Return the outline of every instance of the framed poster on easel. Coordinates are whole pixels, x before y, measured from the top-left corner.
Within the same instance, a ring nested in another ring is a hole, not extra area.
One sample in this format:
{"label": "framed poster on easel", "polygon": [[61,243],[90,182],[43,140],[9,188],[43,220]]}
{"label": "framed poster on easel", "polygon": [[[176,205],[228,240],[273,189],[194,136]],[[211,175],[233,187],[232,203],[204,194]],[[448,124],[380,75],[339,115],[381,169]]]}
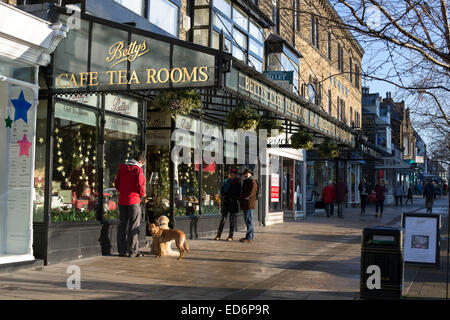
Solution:
{"label": "framed poster on easel", "polygon": [[440,223],[441,215],[436,214],[406,213],[402,213],[402,226],[404,229],[404,260],[406,265],[427,266],[437,268],[439,268],[440,258]]}

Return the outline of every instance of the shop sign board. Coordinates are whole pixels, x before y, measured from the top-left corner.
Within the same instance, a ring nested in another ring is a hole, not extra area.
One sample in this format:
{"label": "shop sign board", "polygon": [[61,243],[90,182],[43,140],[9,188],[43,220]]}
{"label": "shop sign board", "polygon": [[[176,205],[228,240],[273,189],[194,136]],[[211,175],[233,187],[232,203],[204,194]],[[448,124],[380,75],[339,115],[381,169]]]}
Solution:
{"label": "shop sign board", "polygon": [[317,112],[306,107],[298,102],[271,88],[263,83],[240,71],[233,69],[232,74],[237,73],[238,86],[235,86],[234,83],[226,84],[228,87],[244,94],[275,111],[281,112],[287,115],[295,118],[300,122],[305,124],[317,130],[353,146],[354,144],[354,134],[348,130],[325,118]]}
{"label": "shop sign board", "polygon": [[279,180],[280,182],[279,174],[275,173],[272,173],[271,176],[271,202],[279,202],[280,200],[280,193]]}
{"label": "shop sign board", "polygon": [[440,257],[440,226],[441,216],[437,214],[404,213],[403,213],[402,216],[402,226],[404,229],[404,261],[409,264],[439,267]]}
{"label": "shop sign board", "polygon": [[[59,64],[55,66],[54,83],[54,88],[64,90],[68,89],[97,90],[106,90],[110,88],[127,90],[140,89],[157,89],[189,87],[202,87],[214,85],[216,77],[216,56],[212,53],[203,52],[199,49],[192,49],[180,44],[172,43],[171,39],[159,39],[150,35],[144,36],[95,22],[90,27],[88,22],[83,20],[81,30],[71,30],[71,36],[61,42],[61,47],[55,51],[55,60]],[[78,47],[91,47],[91,52],[77,51]],[[89,28],[92,35],[88,39]],[[61,66],[62,61],[69,62]]]}
{"label": "shop sign board", "polygon": [[125,115],[134,117],[138,117],[139,103],[136,101],[125,98],[120,96],[107,94],[105,97],[105,110]]}

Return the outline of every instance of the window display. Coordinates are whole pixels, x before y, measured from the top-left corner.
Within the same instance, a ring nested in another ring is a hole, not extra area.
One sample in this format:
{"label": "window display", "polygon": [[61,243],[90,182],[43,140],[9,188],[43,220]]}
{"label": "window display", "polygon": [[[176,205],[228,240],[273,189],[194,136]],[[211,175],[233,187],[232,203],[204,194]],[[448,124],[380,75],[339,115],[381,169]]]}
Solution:
{"label": "window display", "polygon": [[275,155],[269,154],[269,162],[270,160],[269,168],[269,172],[270,176],[269,181],[269,189],[271,194],[269,204],[269,212],[277,212],[281,211],[281,193],[280,195],[282,179],[281,174],[282,161],[282,157]]}
{"label": "window display", "polygon": [[97,113],[68,103],[55,102],[55,114],[53,160],[53,173],[51,207],[51,218],[52,222],[65,221],[82,221],[95,220],[96,216],[95,212],[98,206],[98,173],[97,160],[98,118]]}
{"label": "window display", "polygon": [[297,211],[302,211],[303,209],[303,199],[304,195],[303,184],[303,176],[304,168],[303,170],[304,162],[302,161],[295,161],[295,180],[294,201],[294,210]]}
{"label": "window display", "polygon": [[33,222],[44,222],[44,212],[45,190],[45,177],[46,155],[46,149],[47,145],[46,141],[47,123],[47,100],[41,100],[37,107],[36,132],[35,166],[34,175],[34,186],[33,209]]}
{"label": "window display", "polygon": [[106,115],[105,121],[104,170],[104,188],[103,192],[104,198],[104,219],[118,218],[118,194],[114,186],[114,182],[118,172],[119,165],[127,160],[132,159],[142,152],[141,143],[141,139],[139,127],[139,122],[115,116]]}

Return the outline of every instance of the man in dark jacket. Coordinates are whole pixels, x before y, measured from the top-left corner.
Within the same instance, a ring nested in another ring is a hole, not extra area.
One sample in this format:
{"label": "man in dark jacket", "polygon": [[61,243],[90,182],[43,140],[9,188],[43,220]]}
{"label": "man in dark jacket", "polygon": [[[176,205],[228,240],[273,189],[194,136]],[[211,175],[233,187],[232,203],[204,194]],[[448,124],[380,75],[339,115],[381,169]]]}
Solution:
{"label": "man in dark jacket", "polygon": [[222,198],[221,209],[222,217],[219,226],[217,235],[215,240],[220,240],[220,239],[228,213],[229,213],[230,226],[229,235],[226,241],[232,241],[235,228],[236,220],[236,215],[239,211],[238,201],[240,196],[241,190],[241,186],[239,177],[237,175],[238,173],[236,169],[231,169],[229,172],[229,178],[225,180],[223,185],[221,189],[221,200]]}
{"label": "man in dark jacket", "polygon": [[240,202],[241,208],[244,213],[244,217],[247,229],[246,237],[239,240],[242,242],[252,242],[254,238],[253,225],[252,220],[253,212],[256,207],[256,197],[258,190],[258,186],[257,182],[253,178],[253,173],[250,169],[245,169],[242,175],[246,178],[243,183],[242,190],[240,197]]}
{"label": "man in dark jacket", "polygon": [[336,201],[338,205],[338,216],[339,218],[343,218],[343,208],[346,196],[348,192],[348,188],[346,184],[344,183],[342,178],[340,178],[338,183],[336,184],[335,191],[336,197]]}
{"label": "man in dark jacket", "polygon": [[125,256],[128,252],[130,257],[136,257],[141,256],[139,249],[139,231],[141,215],[141,198],[145,196],[145,177],[142,168],[145,163],[145,157],[140,155],[134,160],[127,160],[124,164],[120,164],[118,174],[115,180],[114,186],[119,193],[119,201],[120,221],[117,234],[117,240],[119,256]]}
{"label": "man in dark jacket", "polygon": [[427,180],[427,184],[425,185],[424,190],[423,196],[426,200],[426,205],[427,213],[432,213],[433,201],[434,203],[435,195],[435,189],[433,183],[432,184],[431,180]]}

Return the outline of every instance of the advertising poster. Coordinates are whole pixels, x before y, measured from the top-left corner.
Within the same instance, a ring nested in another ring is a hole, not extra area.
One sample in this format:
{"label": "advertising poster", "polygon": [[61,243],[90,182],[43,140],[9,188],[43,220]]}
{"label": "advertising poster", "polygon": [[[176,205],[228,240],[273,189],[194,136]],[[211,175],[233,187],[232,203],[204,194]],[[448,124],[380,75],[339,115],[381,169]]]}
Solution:
{"label": "advertising poster", "polygon": [[280,200],[280,195],[279,178],[279,174],[275,173],[272,173],[271,176],[271,202],[279,202]]}
{"label": "advertising poster", "polygon": [[439,215],[418,215],[410,216],[405,214],[403,218],[404,228],[404,258],[405,262],[414,263],[433,264],[437,264],[439,259],[437,255],[439,244]]}

